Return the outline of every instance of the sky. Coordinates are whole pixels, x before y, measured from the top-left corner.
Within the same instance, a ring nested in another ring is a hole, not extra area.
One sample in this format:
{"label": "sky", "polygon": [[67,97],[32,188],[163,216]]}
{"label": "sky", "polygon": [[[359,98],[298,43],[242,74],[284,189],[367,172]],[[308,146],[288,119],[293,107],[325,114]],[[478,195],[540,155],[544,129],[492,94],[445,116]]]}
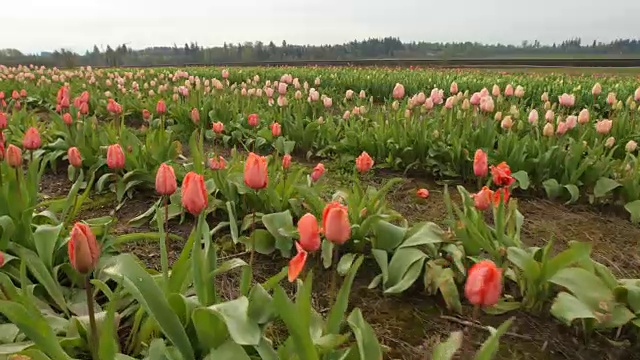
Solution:
{"label": "sky", "polygon": [[640,38],[640,0],[450,0],[446,1],[424,0],[315,0],[238,0],[234,1],[198,0],[112,0],[108,1],[86,0],[22,0],[14,10],[0,11],[0,24],[4,30],[0,42],[0,48],[15,48],[26,53],[34,53],[62,48],[83,52],[95,44],[104,49],[108,44],[115,46],[124,43],[135,49],[153,46],[170,46],[175,43],[181,46],[186,42],[197,42],[203,46],[219,46],[225,42],[272,41],[279,45],[283,39],[292,44],[333,44],[375,37],[395,36],[404,41],[448,42],[453,41],[475,41],[487,43],[519,44],[524,40],[553,43],[577,36],[589,43],[595,39],[606,42],[620,38]]}

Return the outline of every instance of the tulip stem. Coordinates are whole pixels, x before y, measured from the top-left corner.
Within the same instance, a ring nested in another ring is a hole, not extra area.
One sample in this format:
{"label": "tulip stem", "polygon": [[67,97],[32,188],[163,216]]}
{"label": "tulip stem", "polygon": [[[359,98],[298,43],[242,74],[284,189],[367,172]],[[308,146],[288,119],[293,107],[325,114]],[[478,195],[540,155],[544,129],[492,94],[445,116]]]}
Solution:
{"label": "tulip stem", "polygon": [[337,277],[339,258],[338,260],[339,254],[337,247],[334,245],[332,260],[333,264],[336,265],[332,267],[332,273],[331,277],[330,290],[329,308],[331,309],[335,303],[336,293]]}
{"label": "tulip stem", "polygon": [[93,359],[98,359],[97,355],[98,355],[97,349],[98,341],[98,332],[95,317],[94,303],[92,287],[90,280],[90,274],[87,274],[85,278],[85,286],[87,302],[89,320],[90,324],[91,335],[90,340],[90,348],[92,355]]}
{"label": "tulip stem", "polygon": [[479,315],[479,313],[480,307],[477,305],[475,305],[473,309],[472,317],[472,321],[475,322],[477,319]]}
{"label": "tulip stem", "polygon": [[166,244],[168,236],[168,196],[163,196],[164,202],[164,216],[163,223],[164,233],[160,243],[161,251],[161,266],[163,275],[164,285],[165,289],[168,289],[169,285],[168,268],[168,261],[167,246]]}
{"label": "tulip stem", "polygon": [[249,267],[252,268],[253,263],[254,259],[255,247],[255,239],[254,235],[255,231],[256,215],[255,209],[252,218],[252,227],[250,236],[251,250],[250,254]]}

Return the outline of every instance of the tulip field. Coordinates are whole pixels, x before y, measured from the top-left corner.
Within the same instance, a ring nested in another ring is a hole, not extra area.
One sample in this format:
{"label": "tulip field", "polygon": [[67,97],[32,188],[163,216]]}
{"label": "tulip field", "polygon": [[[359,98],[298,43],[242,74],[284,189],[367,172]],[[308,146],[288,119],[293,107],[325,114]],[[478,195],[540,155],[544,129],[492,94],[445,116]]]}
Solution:
{"label": "tulip field", "polygon": [[607,75],[439,69],[303,67],[95,69],[89,67],[70,70],[29,66],[0,67],[0,359],[142,359],[157,360],[262,359],[266,360],[481,359],[633,359],[640,349],[640,160],[640,77],[632,73]]}

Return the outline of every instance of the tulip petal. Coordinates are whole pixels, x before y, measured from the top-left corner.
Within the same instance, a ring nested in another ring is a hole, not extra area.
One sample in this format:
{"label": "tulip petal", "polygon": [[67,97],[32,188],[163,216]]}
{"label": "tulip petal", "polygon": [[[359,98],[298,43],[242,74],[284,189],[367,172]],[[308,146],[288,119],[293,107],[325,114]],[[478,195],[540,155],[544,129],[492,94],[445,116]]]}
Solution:
{"label": "tulip petal", "polygon": [[[294,257],[290,260],[289,264],[288,273],[288,279],[290,283],[296,280],[303,269],[306,262],[308,256],[307,252],[299,248],[300,252]],[[296,243],[298,247],[299,245]]]}

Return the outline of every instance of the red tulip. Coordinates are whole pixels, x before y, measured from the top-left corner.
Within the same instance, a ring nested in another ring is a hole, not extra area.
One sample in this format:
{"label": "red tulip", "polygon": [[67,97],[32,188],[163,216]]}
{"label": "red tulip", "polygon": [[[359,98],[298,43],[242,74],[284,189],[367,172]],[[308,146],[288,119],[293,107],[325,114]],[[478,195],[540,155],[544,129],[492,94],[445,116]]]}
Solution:
{"label": "red tulip", "polygon": [[83,115],[87,115],[89,112],[89,107],[88,103],[84,102],[82,104],[81,102],[79,109],[79,113]]}
{"label": "red tulip", "polygon": [[5,147],[4,142],[0,142],[0,161],[3,161],[5,157]]}
{"label": "red tulip", "polygon": [[216,122],[214,123],[213,124],[213,131],[217,134],[219,134],[223,132],[224,130],[224,124],[221,122]]}
{"label": "red tulip", "polygon": [[326,239],[337,245],[341,245],[349,239],[351,235],[351,229],[348,214],[347,207],[337,202],[331,202],[324,208],[322,221],[323,225],[323,231]]}
{"label": "red tulip", "polygon": [[12,93],[12,99],[14,100],[18,100],[20,97],[19,93],[15,90],[13,90]]}
{"label": "red tulip", "polygon": [[176,192],[177,186],[177,182],[175,174],[173,167],[170,166],[163,162],[158,169],[156,176],[155,183],[156,190],[159,194],[164,195],[171,195]]}
{"label": "red tulip", "polygon": [[156,112],[159,116],[160,115],[164,114],[167,110],[165,102],[163,100],[159,100],[157,103],[156,108]]}
{"label": "red tulip", "polygon": [[273,137],[277,137],[281,135],[281,126],[279,123],[275,122],[272,124],[271,125],[271,129]]}
{"label": "red tulip", "polygon": [[303,269],[307,259],[308,254],[300,245],[297,241],[295,244],[298,252],[297,255],[292,258],[289,263],[288,272],[288,279],[290,283],[296,280]]}
{"label": "red tulip", "polygon": [[362,152],[362,154],[356,158],[355,163],[356,161],[356,168],[360,173],[364,173],[370,170],[374,164],[374,162],[367,152]]}
{"label": "red tulip", "polygon": [[73,123],[73,119],[70,113],[64,113],[62,117],[63,122],[67,125],[71,125]]}
{"label": "red tulip", "polygon": [[248,157],[245,163],[244,176],[244,181],[247,186],[255,190],[259,190],[265,188],[268,183],[268,177],[267,162],[265,157],[259,156],[252,152],[251,152]]}
{"label": "red tulip", "polygon": [[188,172],[183,180],[182,189],[182,205],[187,211],[193,215],[198,215],[208,206],[208,195],[203,176],[193,172]]}
{"label": "red tulip", "polygon": [[200,114],[198,110],[199,109],[193,108],[191,111],[190,115],[191,119],[192,120],[194,124],[198,124],[200,120]]}
{"label": "red tulip", "polygon": [[248,124],[253,127],[258,126],[259,122],[259,119],[258,114],[257,114],[253,113],[255,114],[250,114],[248,117]]}
{"label": "red tulip", "polygon": [[502,269],[496,267],[495,263],[489,260],[483,260],[473,265],[469,270],[465,286],[465,297],[474,305],[484,307],[489,307],[497,304],[500,298],[502,290]]}
{"label": "red tulip", "polygon": [[21,167],[22,163],[22,150],[16,146],[12,144],[10,144],[7,148],[5,152],[5,155],[8,165],[14,168],[18,168]]}
{"label": "red tulip", "polygon": [[283,157],[282,161],[282,165],[283,169],[287,169],[290,167],[292,158],[291,155],[287,154],[286,153]]}
{"label": "red tulip", "polygon": [[503,204],[507,204],[510,196],[509,189],[507,187],[496,190],[493,194],[493,203],[495,207],[499,206],[502,199]]}
{"label": "red tulip", "polygon": [[100,255],[100,249],[95,236],[88,225],[81,223],[76,223],[73,228],[70,235],[70,239],[68,243],[68,254],[71,265],[77,271],[83,274],[89,273],[94,269],[98,262]]}
{"label": "red tulip", "polygon": [[221,156],[219,156],[217,160],[214,156],[214,158],[209,159],[209,167],[213,170],[218,170],[225,169],[226,167],[226,163],[225,159]]}
{"label": "red tulip", "polygon": [[151,118],[151,114],[147,109],[143,109],[142,112],[143,120],[147,121]]}
{"label": "red tulip", "polygon": [[314,168],[311,175],[311,178],[313,182],[317,182],[322,175],[324,174],[325,170],[325,168],[323,164],[322,163],[318,163]]}
{"label": "red tulip", "polygon": [[23,142],[22,143],[24,148],[28,150],[34,150],[38,149],[41,145],[41,141],[39,133],[37,129],[33,127],[30,127],[26,132],[23,138]]}
{"label": "red tulip", "polygon": [[125,155],[122,148],[119,144],[114,144],[109,146],[108,145],[107,156],[107,164],[109,168],[114,170],[123,169],[125,165]]}
{"label": "red tulip", "polygon": [[430,194],[428,190],[423,188],[422,188],[417,191],[417,196],[421,198],[426,199],[428,198]]}
{"label": "red tulip", "polygon": [[482,178],[486,177],[488,174],[488,163],[487,154],[481,149],[477,149],[475,153],[474,158],[473,167],[475,176]]}
{"label": "red tulip", "polygon": [[82,166],[82,160],[83,162],[79,149],[76,147],[72,147],[68,149],[68,158],[69,162],[73,167],[77,168],[81,168]]}
{"label": "red tulip", "polygon": [[2,267],[3,266],[5,261],[4,255],[1,251],[0,254],[0,267]]}
{"label": "red tulip", "polygon": [[493,191],[488,188],[489,187],[484,186],[480,191],[472,196],[474,200],[474,205],[478,210],[483,211],[488,209],[491,204],[493,197]]}
{"label": "red tulip", "polygon": [[509,187],[515,180],[511,175],[511,171],[509,167],[506,162],[502,162],[496,166],[491,166],[491,171],[493,183],[499,186],[504,186]]}
{"label": "red tulip", "polygon": [[309,213],[307,213],[299,219],[297,226],[298,231],[300,235],[299,244],[305,251],[310,252],[317,251],[320,247],[321,243],[318,225],[317,220],[315,216]]}
{"label": "red tulip", "polygon": [[20,92],[20,96],[24,98],[25,97],[27,97],[27,93],[25,89],[22,89]]}
{"label": "red tulip", "polygon": [[6,128],[8,123],[6,114],[2,112],[0,112],[0,130],[4,129]]}

